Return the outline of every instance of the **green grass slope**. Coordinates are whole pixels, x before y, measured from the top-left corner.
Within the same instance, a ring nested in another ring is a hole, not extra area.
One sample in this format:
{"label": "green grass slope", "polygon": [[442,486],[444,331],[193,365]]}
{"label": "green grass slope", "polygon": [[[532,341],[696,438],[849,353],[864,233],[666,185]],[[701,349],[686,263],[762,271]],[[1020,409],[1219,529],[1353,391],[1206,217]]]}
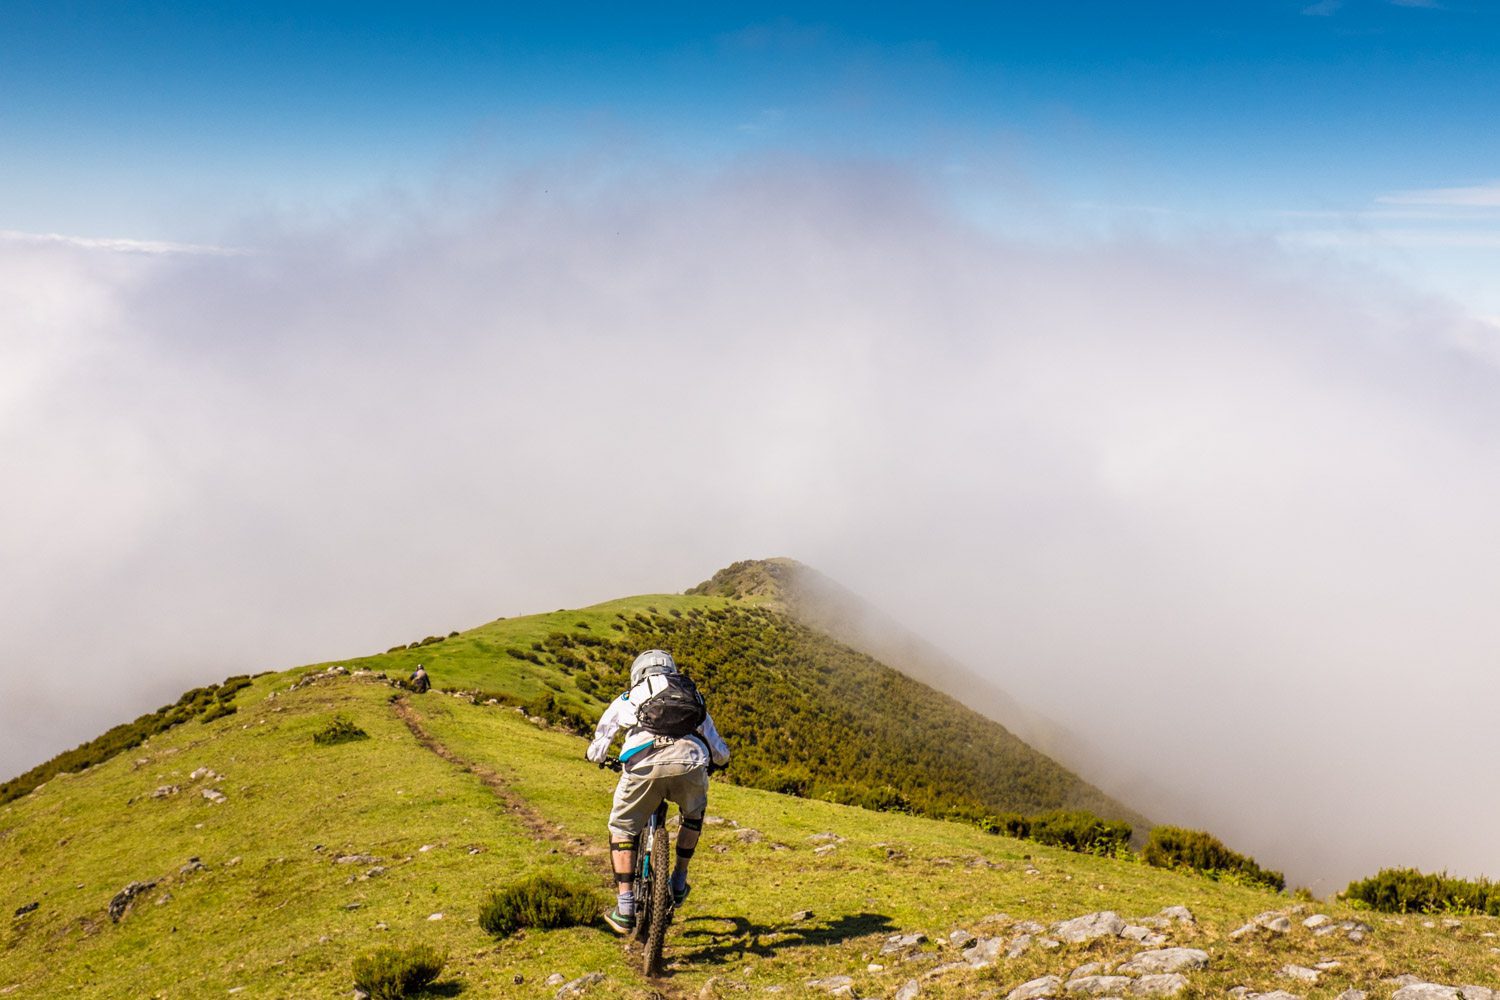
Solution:
{"label": "green grass slope", "polygon": [[[261,677],[235,695],[236,714],[174,727],[133,750],[76,775],[57,777],[0,810],[0,995],[8,997],[307,997],[349,995],[353,957],[382,945],[430,944],[450,957],[436,996],[553,997],[546,977],[603,973],[588,997],[814,995],[809,979],[850,974],[857,996],[885,996],[925,972],[922,997],[974,997],[1091,961],[1119,962],[1137,947],[1117,938],[1029,953],[982,970],[933,971],[957,957],[943,942],[955,927],[995,933],[1026,919],[1047,923],[1106,908],[1130,917],[1185,903],[1199,922],[1172,930],[1173,943],[1208,950],[1211,966],[1190,976],[1189,997],[1221,996],[1234,985],[1267,991],[1288,984],[1276,971],[1288,963],[1340,962],[1317,984],[1295,992],[1319,1000],[1355,985],[1389,997],[1383,977],[1412,971],[1453,983],[1490,981],[1494,917],[1442,922],[1358,915],[1374,928],[1362,944],[1316,937],[1299,925],[1287,936],[1230,942],[1225,934],[1256,913],[1292,904],[1286,896],[984,834],[973,826],[795,798],[715,780],[691,896],[668,939],[669,976],[646,983],[618,941],[597,925],[492,938],[477,926],[478,905],[490,889],[536,872],[606,889],[603,825],[614,777],[581,761],[585,741],[505,707],[438,694],[400,697],[374,674],[329,675],[307,682],[300,671]],[[315,746],[312,736],[342,714],[371,738],[331,747]],[[881,942],[896,932],[927,935],[911,962],[881,957]],[[154,881],[116,924],[106,913],[110,898],[129,882]],[[1351,915],[1340,907],[1322,908],[1337,920]]]}
{"label": "green grass slope", "polygon": [[638,651],[655,646],[671,650],[707,694],[718,727],[734,739],[737,761],[731,779],[739,783],[841,802],[945,816],[1075,809],[1140,823],[1140,817],[977,712],[774,608],[750,600],[692,595],[649,595],[575,610],[496,621],[428,645],[346,663],[351,666],[407,671],[424,662],[437,687],[480,691],[587,732],[608,702],[626,687],[628,665]]}

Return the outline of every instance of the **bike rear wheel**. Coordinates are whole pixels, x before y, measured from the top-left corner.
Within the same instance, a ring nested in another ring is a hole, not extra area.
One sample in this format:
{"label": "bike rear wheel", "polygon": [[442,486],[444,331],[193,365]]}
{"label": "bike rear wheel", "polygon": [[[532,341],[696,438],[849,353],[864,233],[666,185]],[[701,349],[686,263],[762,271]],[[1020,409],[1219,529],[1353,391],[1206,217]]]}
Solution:
{"label": "bike rear wheel", "polygon": [[672,908],[670,888],[669,836],[664,823],[659,823],[650,832],[651,865],[646,893],[648,910],[644,943],[644,972],[649,977],[659,976],[661,972],[663,946]]}

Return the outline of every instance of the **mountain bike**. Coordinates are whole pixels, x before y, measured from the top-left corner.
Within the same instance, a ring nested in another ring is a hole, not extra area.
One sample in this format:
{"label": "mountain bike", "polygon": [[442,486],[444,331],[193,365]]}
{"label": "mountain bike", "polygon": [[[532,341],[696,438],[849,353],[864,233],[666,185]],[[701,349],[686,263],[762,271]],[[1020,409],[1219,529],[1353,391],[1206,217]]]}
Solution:
{"label": "mountain bike", "polygon": [[[670,882],[671,868],[671,844],[666,822],[669,803],[664,798],[635,840],[636,866],[635,889],[636,897],[635,926],[629,937],[643,946],[643,971],[647,977],[658,977],[662,970],[662,954],[666,932],[675,908]],[[610,757],[602,766],[618,772],[621,768],[620,760]]]}

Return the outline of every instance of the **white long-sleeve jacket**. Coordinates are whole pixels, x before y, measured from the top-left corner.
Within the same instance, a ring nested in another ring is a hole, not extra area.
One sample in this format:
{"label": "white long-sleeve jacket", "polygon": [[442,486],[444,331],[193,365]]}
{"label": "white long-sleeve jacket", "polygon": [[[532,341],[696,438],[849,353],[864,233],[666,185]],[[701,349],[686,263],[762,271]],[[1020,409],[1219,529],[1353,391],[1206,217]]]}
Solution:
{"label": "white long-sleeve jacket", "polygon": [[[634,760],[639,756],[655,753],[650,747],[657,739],[656,735],[638,727],[637,707],[662,689],[665,683],[659,674],[646,678],[639,684],[613,701],[605,711],[596,727],[595,734],[586,754],[588,761],[601,764],[606,758],[614,736],[622,728],[627,731],[619,756],[624,760]],[[699,731],[705,752],[705,764],[710,754],[715,766],[726,765],[730,757],[729,748],[717,731],[711,715],[707,715]],[[678,742],[679,753],[683,748],[680,744],[696,745],[697,741],[689,736]]]}

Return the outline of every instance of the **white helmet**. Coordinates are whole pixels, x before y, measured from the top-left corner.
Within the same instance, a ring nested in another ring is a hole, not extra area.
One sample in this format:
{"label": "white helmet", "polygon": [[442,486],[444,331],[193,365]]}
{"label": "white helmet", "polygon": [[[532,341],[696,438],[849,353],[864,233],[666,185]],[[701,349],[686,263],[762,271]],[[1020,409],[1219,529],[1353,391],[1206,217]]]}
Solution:
{"label": "white helmet", "polygon": [[630,683],[633,688],[648,676],[677,673],[677,666],[672,656],[664,650],[654,649],[641,653],[632,664],[630,674]]}

